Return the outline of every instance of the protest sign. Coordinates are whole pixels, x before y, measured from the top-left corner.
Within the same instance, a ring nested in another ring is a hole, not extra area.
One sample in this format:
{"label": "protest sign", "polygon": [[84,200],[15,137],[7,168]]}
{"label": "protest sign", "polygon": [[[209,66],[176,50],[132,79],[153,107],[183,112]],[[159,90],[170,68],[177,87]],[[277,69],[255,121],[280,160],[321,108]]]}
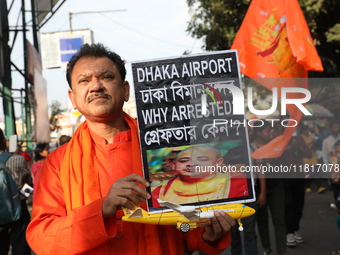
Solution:
{"label": "protest sign", "polygon": [[240,90],[243,97],[237,56],[237,52],[233,50],[210,53],[145,61],[132,62],[132,68],[143,164],[145,178],[152,183],[148,190],[152,195],[152,199],[148,201],[149,212],[160,210],[157,198],[180,204],[218,204],[232,202],[246,202],[254,200],[254,193],[252,175],[247,169],[251,166],[247,130],[243,114],[233,114],[235,98],[240,99]]}

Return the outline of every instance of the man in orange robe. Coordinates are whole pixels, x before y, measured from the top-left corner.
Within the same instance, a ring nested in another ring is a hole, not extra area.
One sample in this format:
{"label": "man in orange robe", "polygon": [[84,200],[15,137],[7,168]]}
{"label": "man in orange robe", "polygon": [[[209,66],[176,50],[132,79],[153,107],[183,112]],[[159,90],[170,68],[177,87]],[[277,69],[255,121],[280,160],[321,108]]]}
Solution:
{"label": "man in orange robe", "polygon": [[123,61],[116,53],[108,51],[102,44],[86,45],[69,62],[66,76],[70,86],[69,95],[74,108],[79,110],[87,119],[78,127],[70,142],[52,152],[47,158],[42,169],[33,205],[33,218],[27,230],[27,240],[34,251],[39,255],[96,254],[100,255],[111,254],[148,254],[152,255],[163,254],[184,254],[184,245],[190,250],[199,250],[207,254],[220,254],[230,243],[229,229],[236,223],[227,213],[215,212],[215,217],[208,221],[204,228],[199,228],[184,234],[171,226],[162,226],[123,222],[121,205],[133,210],[135,204],[145,208],[145,200],[151,197],[144,188],[150,185],[142,176],[141,156],[136,121],[122,111],[123,102],[129,99],[129,84],[125,79],[126,72]]}

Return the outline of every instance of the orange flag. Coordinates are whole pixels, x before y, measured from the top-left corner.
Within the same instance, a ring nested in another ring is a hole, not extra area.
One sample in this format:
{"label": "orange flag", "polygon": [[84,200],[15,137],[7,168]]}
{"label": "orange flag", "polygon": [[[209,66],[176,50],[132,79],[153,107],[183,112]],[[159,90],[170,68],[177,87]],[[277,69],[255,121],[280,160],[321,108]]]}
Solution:
{"label": "orange flag", "polygon": [[[273,87],[277,87],[279,92],[281,87],[299,87],[308,88],[307,79],[291,79],[294,78],[308,78],[308,70],[323,71],[322,64],[314,45],[306,22],[301,9],[297,0],[253,0],[250,5],[246,15],[231,48],[238,50],[241,71],[244,75],[254,79],[260,84],[271,90]],[[295,129],[294,125],[301,120],[302,112],[294,105],[288,105],[287,109],[290,115],[290,119],[296,120],[285,124],[285,126],[293,126],[285,128],[284,134],[274,139],[266,145],[261,147],[252,154],[252,158],[272,158],[281,156],[291,137]],[[299,98],[302,94],[292,93],[289,98]]]}

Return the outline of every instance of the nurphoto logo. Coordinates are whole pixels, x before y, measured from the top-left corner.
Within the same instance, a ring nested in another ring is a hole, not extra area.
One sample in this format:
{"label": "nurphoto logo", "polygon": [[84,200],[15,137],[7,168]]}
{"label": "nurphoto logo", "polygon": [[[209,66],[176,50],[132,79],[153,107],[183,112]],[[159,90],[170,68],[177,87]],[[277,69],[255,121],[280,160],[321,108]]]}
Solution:
{"label": "nurphoto logo", "polygon": [[[220,105],[222,101],[220,96],[216,89],[228,89],[232,96],[233,100],[232,104],[233,106],[232,115],[245,115],[245,98],[242,90],[236,86],[232,84],[223,84],[219,83],[214,86],[214,88],[206,84],[202,84],[208,89],[202,88],[200,89],[207,93],[201,95],[202,115],[206,115],[208,106],[207,101],[208,94],[213,101],[216,106],[217,104],[218,99]],[[311,95],[310,91],[304,88],[296,87],[280,87],[281,101],[281,115],[284,116],[287,114],[287,105],[293,104],[305,115],[312,115],[306,108],[303,104],[306,103],[311,99]],[[259,110],[254,108],[252,94],[252,89],[250,86],[248,89],[247,104],[249,111],[255,115],[265,116],[274,113],[277,108],[278,102],[278,88],[273,86],[272,90],[273,99],[271,109]],[[288,98],[288,93],[299,93],[305,96],[304,97],[296,98]],[[286,127],[291,127],[284,124],[286,120],[286,122],[292,121],[296,123],[292,126],[295,126],[299,123],[295,120],[291,119],[287,119],[281,122],[281,124]],[[228,120],[220,119],[214,119],[214,124],[228,123]],[[267,119],[272,122],[272,125],[275,121],[279,121],[279,119]],[[248,126],[255,127],[250,124],[255,121],[254,120],[248,121]]]}

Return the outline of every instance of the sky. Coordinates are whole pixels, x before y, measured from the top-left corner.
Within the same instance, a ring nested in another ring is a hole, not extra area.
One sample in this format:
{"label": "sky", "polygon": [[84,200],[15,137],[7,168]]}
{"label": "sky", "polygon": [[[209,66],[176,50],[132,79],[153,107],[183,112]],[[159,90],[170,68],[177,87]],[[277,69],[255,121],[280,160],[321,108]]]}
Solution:
{"label": "sky", "polygon": [[[192,38],[186,31],[190,19],[190,15],[186,0],[145,0],[141,1],[133,0],[67,0],[48,22],[41,29],[41,33],[61,32],[68,31],[70,27],[69,18],[69,13],[95,11],[124,10],[122,11],[85,14],[72,14],[72,26],[73,30],[82,29],[92,29],[95,43],[102,43],[112,50],[118,53],[127,63],[127,79],[132,86],[133,84],[130,62],[141,60],[145,60],[178,56],[182,55],[186,51],[190,51],[193,53],[202,53],[202,41]],[[59,69],[43,69],[43,75],[47,82],[47,90],[48,104],[51,105],[52,101],[59,101],[64,109],[67,107],[67,95],[68,85],[65,78],[65,73]],[[22,47],[20,41],[17,41],[11,57],[18,66],[23,66]],[[10,23],[15,24],[17,20],[17,14],[20,7],[20,1],[16,1],[10,19]],[[13,88],[23,88],[23,83],[22,78],[17,74],[13,74]],[[26,0],[27,6],[30,7],[29,2],[31,2]],[[32,39],[28,38],[32,44]]]}

